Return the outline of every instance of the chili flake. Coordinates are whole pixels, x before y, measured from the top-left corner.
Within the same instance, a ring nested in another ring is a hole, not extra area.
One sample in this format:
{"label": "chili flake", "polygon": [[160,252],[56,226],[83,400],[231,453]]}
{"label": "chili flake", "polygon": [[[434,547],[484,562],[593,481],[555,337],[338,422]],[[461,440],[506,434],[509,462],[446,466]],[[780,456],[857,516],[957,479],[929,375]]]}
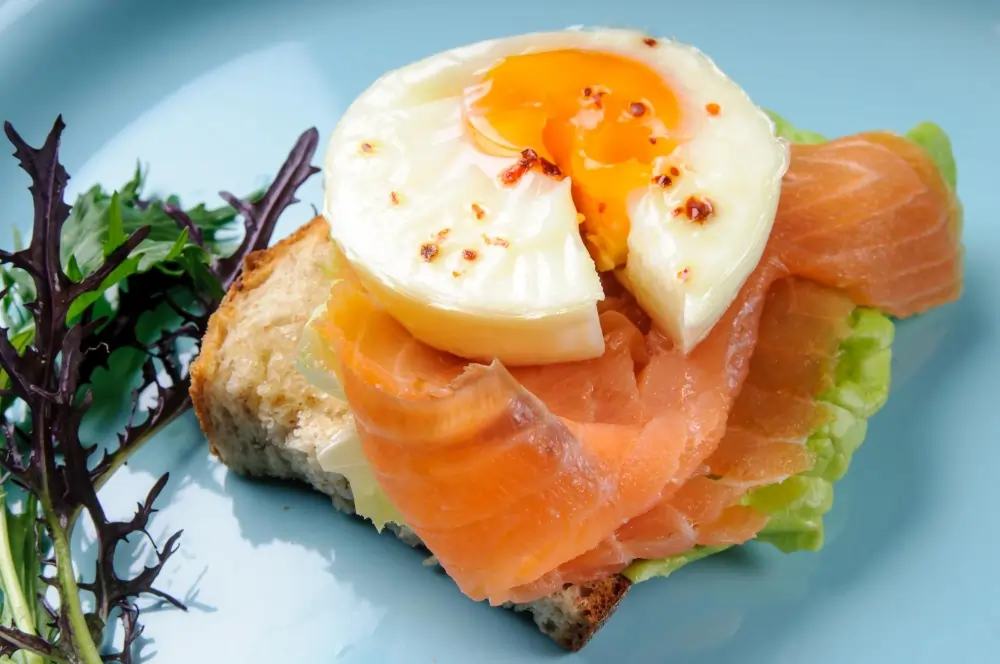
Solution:
{"label": "chili flake", "polygon": [[636,118],[640,117],[644,115],[646,111],[646,106],[641,102],[632,102],[629,106],[629,112],[632,116]]}
{"label": "chili flake", "polygon": [[466,248],[468,249],[463,249],[462,255],[465,260],[469,261],[473,261],[478,258],[478,254],[475,250]]}
{"label": "chili flake", "polygon": [[652,182],[664,188],[671,186],[673,182],[669,176],[665,174],[661,174],[652,178]]}
{"label": "chili flake", "polygon": [[471,204],[471,208],[476,217],[477,220],[481,220],[486,216],[486,212],[481,206],[476,203]]}
{"label": "chili flake", "polygon": [[544,174],[555,179],[562,179],[563,175],[558,166],[544,158],[540,157],[536,151],[530,148],[528,148],[522,151],[520,159],[514,164],[503,171],[500,176],[501,182],[506,185],[512,185],[517,183],[527,172],[536,167]]}
{"label": "chili flake", "polygon": [[680,170],[676,167],[671,167],[669,170],[670,175],[676,177],[680,175]]}
{"label": "chili flake", "polygon": [[506,185],[514,185],[519,181],[530,168],[530,167],[524,160],[520,160],[503,171],[500,176],[502,183]]}
{"label": "chili flake", "polygon": [[643,39],[643,43],[647,46],[652,48],[653,47],[657,46],[658,42],[656,39],[649,37]]}
{"label": "chili flake", "polygon": [[657,138],[655,137],[650,137],[649,140],[650,143],[654,145],[657,143]]}
{"label": "chili flake", "polygon": [[432,262],[439,252],[438,244],[432,243],[423,243],[420,248],[420,256],[427,262]]}
{"label": "chili flake", "polygon": [[562,175],[561,171],[557,165],[543,158],[539,160],[541,172],[547,176],[557,179],[561,179]]}
{"label": "chili flake", "polygon": [[689,279],[690,275],[690,269],[686,267],[677,273],[677,277],[679,281],[685,282]]}
{"label": "chili flake", "polygon": [[685,212],[688,219],[700,224],[708,220],[714,213],[714,207],[710,200],[706,198],[701,198],[694,196],[690,196],[685,203]]}
{"label": "chili flake", "polygon": [[482,236],[487,245],[496,246],[500,247],[505,248],[509,247],[509,241],[503,238],[499,237],[494,237],[492,238],[484,233]]}
{"label": "chili flake", "polygon": [[398,194],[394,191],[390,192],[390,198],[391,202],[393,205],[397,205],[400,203],[400,199]]}
{"label": "chili flake", "polygon": [[721,107],[716,103],[708,103],[705,108],[708,113],[713,116],[717,116],[721,111]]}
{"label": "chili flake", "polygon": [[582,92],[583,96],[587,98],[589,98],[593,95],[593,91],[591,87],[585,87]]}
{"label": "chili flake", "polygon": [[598,212],[603,214],[604,213],[606,209],[606,205],[603,201],[598,204]]}
{"label": "chili flake", "polygon": [[360,145],[360,149],[364,152],[369,154],[373,152],[374,148],[372,144],[368,142],[362,142]]}
{"label": "chili flake", "polygon": [[441,230],[436,234],[436,241],[439,243],[443,242],[451,232],[451,228],[445,228]]}

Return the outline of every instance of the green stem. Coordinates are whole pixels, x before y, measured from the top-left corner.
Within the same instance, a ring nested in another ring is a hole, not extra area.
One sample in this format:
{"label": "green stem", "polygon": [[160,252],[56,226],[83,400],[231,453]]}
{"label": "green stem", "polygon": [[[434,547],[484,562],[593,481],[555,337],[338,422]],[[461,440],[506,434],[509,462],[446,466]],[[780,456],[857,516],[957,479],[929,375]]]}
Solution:
{"label": "green stem", "polygon": [[[0,489],[0,582],[2,582],[5,601],[9,602],[12,608],[14,623],[19,630],[31,636],[37,636],[33,614],[22,589],[17,573],[10,544],[8,528],[6,501],[6,494]],[[31,651],[25,651],[25,664],[44,664],[41,654]]]}
{"label": "green stem", "polygon": [[60,584],[60,610],[66,612],[71,632],[71,642],[75,651],[80,657],[81,664],[103,664],[99,649],[93,639],[82,608],[79,589],[72,564],[71,551],[67,534],[68,530],[64,530],[51,506],[46,500],[43,504],[43,510],[49,525],[56,560],[57,574]]}

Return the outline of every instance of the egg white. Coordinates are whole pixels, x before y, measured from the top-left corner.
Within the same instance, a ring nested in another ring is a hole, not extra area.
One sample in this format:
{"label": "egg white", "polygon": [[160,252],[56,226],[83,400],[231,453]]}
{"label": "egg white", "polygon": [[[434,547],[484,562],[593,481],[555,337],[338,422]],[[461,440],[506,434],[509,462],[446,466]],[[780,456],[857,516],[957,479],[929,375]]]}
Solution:
{"label": "egg white", "polygon": [[[685,350],[692,348],[721,316],[759,260],[771,229],[787,157],[787,147],[776,137],[770,120],[713,62],[694,47],[663,39],[647,46],[647,35],[634,31],[600,29],[528,34],[483,42],[440,53],[382,76],[349,107],[330,140],[324,162],[325,210],[332,236],[375,297],[416,337],[437,348],[474,359],[497,359],[512,365],[586,359],[604,352],[596,305],[603,297],[598,272],[582,241],[568,178],[559,182],[532,170],[514,186],[502,185],[498,177],[516,158],[487,155],[477,148],[462,117],[462,92],[506,56],[562,49],[591,49],[628,56],[659,72],[678,96],[682,119],[677,148],[664,162],[683,171],[670,188],[647,184],[628,195],[629,259],[620,276],[654,320]],[[691,196],[708,197],[716,213],[701,225],[672,213]],[[720,105],[717,117],[704,110],[709,102]],[[430,258],[420,247],[432,243],[438,252]]]}

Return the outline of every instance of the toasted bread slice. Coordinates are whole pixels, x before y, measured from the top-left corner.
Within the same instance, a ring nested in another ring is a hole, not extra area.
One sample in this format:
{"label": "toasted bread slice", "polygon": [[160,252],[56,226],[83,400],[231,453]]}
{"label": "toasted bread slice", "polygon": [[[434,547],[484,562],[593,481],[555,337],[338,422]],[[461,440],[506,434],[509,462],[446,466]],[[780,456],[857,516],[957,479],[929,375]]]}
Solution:
{"label": "toasted bread slice", "polygon": [[[317,460],[317,449],[344,425],[347,404],[314,388],[293,367],[300,333],[309,315],[327,297],[329,276],[326,270],[334,255],[327,222],[319,216],[274,247],[247,256],[243,273],[212,317],[198,357],[191,369],[193,406],[213,452],[230,470],[249,476],[299,480],[332,497],[335,508],[351,514],[354,510],[350,485],[343,476],[323,470]],[[583,647],[619,604],[631,584],[625,577],[618,575],[591,584],[570,587],[533,603],[511,606],[514,610],[530,612],[541,631],[572,652]],[[407,528],[393,528],[393,533],[412,546],[420,545],[419,539]]]}

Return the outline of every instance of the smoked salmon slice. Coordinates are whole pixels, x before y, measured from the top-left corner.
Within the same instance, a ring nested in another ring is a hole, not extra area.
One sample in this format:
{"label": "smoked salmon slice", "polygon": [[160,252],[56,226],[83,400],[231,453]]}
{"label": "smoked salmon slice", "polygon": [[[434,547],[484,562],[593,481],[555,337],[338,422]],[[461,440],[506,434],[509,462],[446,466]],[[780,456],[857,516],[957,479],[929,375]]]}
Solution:
{"label": "smoked salmon slice", "polygon": [[[313,324],[336,356],[337,372],[353,412],[365,453],[384,492],[466,595],[498,604],[509,601],[511,590],[533,581],[602,542],[622,524],[655,506],[669,483],[692,473],[722,436],[729,407],[744,376],[753,344],[744,341],[755,334],[767,287],[779,272],[778,265],[765,261],[747,283],[739,299],[702,345],[687,357],[663,344],[641,343],[641,333],[622,313],[607,311],[600,316],[607,343],[605,355],[577,366],[558,365],[509,371],[500,364],[472,364],[423,345],[377,305],[352,278],[335,284],[323,315]],[[575,370],[594,376],[599,387],[571,380]],[[580,388],[567,395],[569,384]]]}
{"label": "smoked salmon slice", "polygon": [[725,434],[714,453],[704,462],[706,467],[644,514],[631,520],[600,545],[532,583],[514,590],[513,601],[528,601],[555,591],[567,583],[581,583],[622,571],[636,559],[659,559],[684,554],[699,546],[731,546],[751,540],[767,523],[766,515],[740,502],[756,487],[774,484],[812,468],[814,460],[805,444],[807,437],[830,417],[827,411],[816,399],[833,385],[840,344],[850,332],[848,318],[856,306],[845,294],[806,280],[789,277],[776,281],[768,292],[760,322],[758,338],[743,387],[732,406]]}
{"label": "smoked salmon slice", "polygon": [[960,244],[961,209],[957,198],[926,151],[913,141],[888,132],[869,132],[817,144],[792,144],[790,168],[785,175],[772,235],[773,245],[791,273],[845,290],[855,302],[901,318],[917,314],[958,298],[962,288],[962,254]]}
{"label": "smoked salmon slice", "polygon": [[467,596],[495,604],[536,599],[565,583],[590,580],[620,570],[635,559],[671,556],[702,546],[725,546],[750,540],[766,524],[766,516],[745,503],[747,492],[809,469],[813,460],[803,441],[824,416],[812,403],[828,384],[848,315],[855,305],[872,305],[903,317],[955,298],[962,291],[957,199],[922,148],[890,134],[865,134],[793,151],[792,163],[766,255],[714,330],[687,356],[674,347],[625,293],[610,293],[600,312],[606,353],[586,362],[508,369],[498,363],[476,364],[423,346],[373,300],[349,274],[334,285],[324,310],[311,324],[329,348],[334,368],[355,417],[364,452],[384,493]]}

